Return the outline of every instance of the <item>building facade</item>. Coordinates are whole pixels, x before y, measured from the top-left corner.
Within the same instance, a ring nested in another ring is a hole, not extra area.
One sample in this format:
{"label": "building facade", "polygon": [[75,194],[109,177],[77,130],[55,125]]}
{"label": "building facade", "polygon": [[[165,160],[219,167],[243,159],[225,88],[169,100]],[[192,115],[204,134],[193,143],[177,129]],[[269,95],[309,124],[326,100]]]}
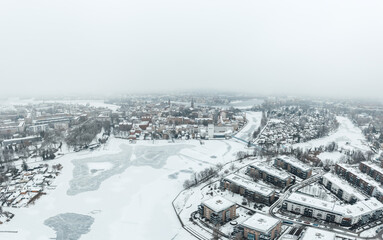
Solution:
{"label": "building facade", "polygon": [[242,235],[243,239],[252,240],[272,240],[276,239],[280,236],[282,223],[279,219],[276,219],[256,212],[253,216],[246,220],[242,223],[235,229],[235,233]]}
{"label": "building facade", "polygon": [[229,221],[230,221],[236,217],[236,204],[220,196],[216,196],[203,202],[202,204],[198,206],[198,210],[199,214],[209,220],[212,224],[216,225],[220,224],[221,225]]}
{"label": "building facade", "polygon": [[265,186],[261,186],[256,183],[252,181],[235,174],[231,174],[223,179],[221,182],[221,188],[226,189],[233,192],[241,195],[256,202],[265,204],[269,206],[275,201],[275,190]]}
{"label": "building facade", "polygon": [[375,198],[371,198],[367,200],[359,201],[352,205],[339,205],[334,202],[325,201],[305,194],[294,192],[282,203],[282,209],[304,216],[322,220],[339,224],[343,226],[359,225],[363,225],[371,221],[381,218],[383,213],[383,204]]}
{"label": "building facade", "polygon": [[306,179],[312,176],[312,168],[300,161],[294,158],[286,156],[280,156],[282,157],[277,157],[274,161],[274,166],[282,168],[295,175],[303,179]]}
{"label": "building facade", "polygon": [[291,184],[292,180],[291,176],[285,172],[267,165],[268,164],[262,163],[254,163],[249,165],[247,169],[247,173],[252,176],[257,176],[255,177],[260,178],[267,182],[268,182],[276,186],[284,188],[285,187]]}

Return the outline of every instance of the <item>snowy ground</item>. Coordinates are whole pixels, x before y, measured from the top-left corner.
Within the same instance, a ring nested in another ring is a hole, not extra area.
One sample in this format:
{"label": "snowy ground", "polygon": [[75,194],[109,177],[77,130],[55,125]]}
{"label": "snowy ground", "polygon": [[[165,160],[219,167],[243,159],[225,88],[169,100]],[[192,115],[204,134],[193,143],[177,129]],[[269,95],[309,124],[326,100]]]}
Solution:
{"label": "snowy ground", "polygon": [[378,230],[378,231],[382,229],[383,227],[382,225],[378,225],[380,226],[377,226],[362,232],[360,235],[360,237],[373,237],[377,235],[376,231]]}
{"label": "snowy ground", "polygon": [[247,112],[246,113],[246,117],[248,122],[241,131],[237,134],[236,133],[236,137],[246,140],[251,140],[253,132],[260,126],[262,116],[262,112],[255,112],[249,111]]}
{"label": "snowy ground", "polygon": [[367,146],[365,138],[360,128],[359,128],[352,123],[350,119],[340,116],[336,116],[339,123],[339,128],[328,136],[323,138],[317,139],[302,143],[295,144],[292,146],[297,147],[306,148],[311,148],[318,147],[322,145],[326,146],[329,142],[335,142],[338,144],[339,148],[350,149],[350,150],[357,149],[364,151],[368,151],[369,147]]}
{"label": "snowy ground", "polygon": [[[10,222],[0,226],[0,240],[48,239],[58,237],[55,230],[44,224],[45,221],[61,214],[70,213],[85,215],[95,218],[89,232],[80,236],[81,240],[114,239],[128,238],[137,240],[144,239],[194,239],[191,235],[182,229],[172,207],[171,203],[175,197],[182,189],[182,185],[185,179],[189,179],[192,171],[198,171],[218,163],[224,163],[234,159],[237,151],[242,150],[245,145],[232,141],[205,141],[205,145],[200,145],[199,141],[181,141],[173,144],[166,141],[141,141],[136,144],[129,145],[127,141],[111,138],[106,147],[95,150],[68,154],[50,163],[60,162],[64,167],[61,174],[54,180],[58,187],[38,200],[35,205],[27,208],[13,209],[4,209],[15,213],[15,217]],[[1,231],[17,231],[17,233],[7,233]]]}
{"label": "snowy ground", "polygon": [[328,158],[332,164],[336,164],[336,163],[340,162],[341,158],[345,155],[343,153],[337,152],[321,152],[317,157],[323,162],[325,162]]}

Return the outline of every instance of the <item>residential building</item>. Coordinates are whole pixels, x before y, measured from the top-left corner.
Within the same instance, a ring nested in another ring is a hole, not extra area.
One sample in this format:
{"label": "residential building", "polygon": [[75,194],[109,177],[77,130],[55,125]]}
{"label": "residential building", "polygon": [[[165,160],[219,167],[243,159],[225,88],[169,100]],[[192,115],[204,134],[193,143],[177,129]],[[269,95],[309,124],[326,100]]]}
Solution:
{"label": "residential building", "polygon": [[340,205],[334,202],[331,202],[314,197],[305,194],[294,192],[283,202],[282,207],[284,209],[291,212],[308,217],[324,220],[324,221],[337,223],[344,226],[349,226],[357,224],[362,225],[367,223],[370,221],[378,219],[382,217],[383,209],[383,204],[375,198],[371,198],[367,200],[359,201],[352,205]]}
{"label": "residential building", "polygon": [[271,205],[275,200],[275,190],[265,186],[259,184],[235,174],[230,175],[225,177],[221,182],[221,187],[235,193],[238,193],[246,198],[247,198],[259,203],[263,203],[267,205]]}
{"label": "residential building", "polygon": [[260,213],[256,213],[239,225],[235,231],[241,233],[244,239],[251,240],[271,240],[276,239],[280,236],[282,223],[279,219],[264,215]]}
{"label": "residential building", "polygon": [[312,168],[297,159],[287,156],[280,156],[282,157],[277,157],[274,161],[274,165],[281,168],[285,169],[289,172],[303,179],[307,179],[308,178],[312,175]]}
{"label": "residential building", "polygon": [[231,220],[235,218],[236,216],[236,204],[220,196],[216,196],[214,197],[209,199],[205,201],[200,205],[198,206],[198,210],[201,216],[205,217],[207,219],[212,223],[215,225],[220,224],[222,224]]}
{"label": "residential building", "polygon": [[370,176],[376,181],[382,184],[383,184],[383,170],[381,167],[374,163],[365,161],[366,162],[361,162],[359,165],[359,170],[360,168],[361,172],[365,173]]}
{"label": "residential building", "polygon": [[335,240],[336,238],[336,234],[333,232],[326,231],[321,229],[309,227],[308,226],[305,232],[304,231],[302,238],[299,240]]}
{"label": "residential building", "polygon": [[291,184],[292,180],[291,176],[285,172],[281,170],[275,168],[265,163],[261,163],[257,162],[259,163],[254,163],[249,165],[247,170],[247,174],[254,175],[258,178],[260,178],[267,182],[271,183],[272,184],[283,188]]}
{"label": "residential building", "polygon": [[350,165],[338,163],[335,167],[335,171],[337,175],[341,176],[343,178],[352,185],[356,187],[362,191],[363,192],[370,196],[376,197],[379,201],[383,202],[383,189],[380,184],[381,183],[376,182],[373,178],[368,175],[363,173],[357,168],[351,167]]}
{"label": "residential building", "polygon": [[359,192],[347,182],[345,180],[341,179],[337,176],[336,175],[329,172],[322,176],[321,181],[321,182],[324,186],[338,197],[343,200],[350,203],[354,203],[357,201],[362,200],[366,198],[364,195]]}

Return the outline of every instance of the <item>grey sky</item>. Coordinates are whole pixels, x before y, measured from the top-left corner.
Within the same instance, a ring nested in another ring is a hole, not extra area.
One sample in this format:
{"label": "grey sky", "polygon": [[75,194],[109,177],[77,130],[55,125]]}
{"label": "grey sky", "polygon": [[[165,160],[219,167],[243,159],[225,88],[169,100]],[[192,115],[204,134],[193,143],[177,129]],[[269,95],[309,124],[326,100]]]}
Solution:
{"label": "grey sky", "polygon": [[346,0],[297,1],[215,0],[108,0],[19,0],[0,0],[0,94],[13,95],[29,93],[36,94],[117,93],[141,91],[207,89],[243,91],[267,94],[306,94],[334,96],[380,97],[383,87],[383,0],[360,1]]}

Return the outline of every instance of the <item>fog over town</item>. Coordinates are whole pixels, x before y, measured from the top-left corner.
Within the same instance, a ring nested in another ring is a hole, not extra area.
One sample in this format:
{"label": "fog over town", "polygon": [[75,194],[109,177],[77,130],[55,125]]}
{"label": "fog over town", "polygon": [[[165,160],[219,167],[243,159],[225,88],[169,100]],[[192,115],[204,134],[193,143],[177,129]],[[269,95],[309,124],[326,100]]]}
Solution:
{"label": "fog over town", "polygon": [[230,91],[263,94],[279,94],[313,96],[380,98],[383,85],[383,46],[382,17],[383,1],[328,0],[317,2],[298,0],[293,2],[281,1],[244,1],[238,2],[225,0],[197,1],[152,0],[138,1],[107,1],[103,0],[59,1],[12,1],[6,0],[0,2],[0,27],[1,31],[0,48],[0,80],[3,84],[0,91],[3,96],[27,95],[90,94],[121,94],[139,92],[146,92],[191,90]]}
{"label": "fog over town", "polygon": [[0,9],[0,240],[118,240],[122,239],[207,240],[383,240],[383,63],[383,2],[377,0],[365,1],[347,0],[297,1],[162,0],[123,1],[119,0],[14,1],[1,0]]}

